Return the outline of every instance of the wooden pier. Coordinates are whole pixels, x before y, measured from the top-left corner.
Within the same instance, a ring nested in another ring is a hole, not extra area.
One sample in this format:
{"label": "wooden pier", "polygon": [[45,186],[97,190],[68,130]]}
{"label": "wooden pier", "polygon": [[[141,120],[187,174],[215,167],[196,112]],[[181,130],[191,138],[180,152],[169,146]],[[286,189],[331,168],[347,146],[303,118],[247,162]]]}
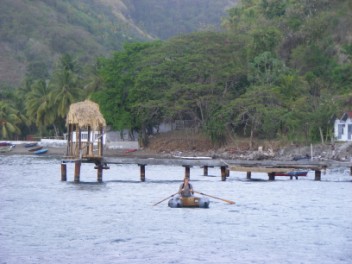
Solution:
{"label": "wooden pier", "polygon": [[352,163],[325,162],[309,161],[300,162],[296,161],[260,161],[225,160],[219,159],[173,158],[138,158],[116,157],[106,157],[99,160],[93,159],[80,159],[76,160],[68,159],[63,159],[61,166],[61,179],[66,182],[67,178],[66,163],[75,163],[74,180],[75,182],[79,182],[80,167],[82,163],[88,163],[95,164],[94,168],[98,170],[97,175],[97,182],[103,182],[102,171],[115,164],[119,165],[130,164],[134,164],[140,167],[140,181],[143,182],[146,180],[146,167],[155,165],[174,166],[180,166],[184,167],[184,177],[191,178],[191,168],[196,167],[203,168],[204,175],[208,176],[208,168],[219,168],[221,181],[225,181],[230,175],[230,171],[242,172],[246,173],[244,175],[248,180],[252,180],[252,173],[267,173],[269,181],[274,181],[277,173],[286,173],[299,170],[307,170],[315,172],[315,181],[321,181],[322,170],[323,171],[330,167],[349,167],[352,175]]}

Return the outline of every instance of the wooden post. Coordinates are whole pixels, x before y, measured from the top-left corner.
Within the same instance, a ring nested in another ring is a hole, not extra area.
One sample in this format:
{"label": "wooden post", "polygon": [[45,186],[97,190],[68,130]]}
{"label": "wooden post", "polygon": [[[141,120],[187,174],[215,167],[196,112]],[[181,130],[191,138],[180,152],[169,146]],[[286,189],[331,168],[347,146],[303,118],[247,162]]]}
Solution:
{"label": "wooden post", "polygon": [[352,176],[352,167],[350,167],[350,176]]}
{"label": "wooden post", "polygon": [[268,172],[269,180],[270,181],[274,181],[275,179],[275,172],[270,172],[269,174]]}
{"label": "wooden post", "polygon": [[249,181],[251,178],[251,171],[247,171],[247,176],[246,177]]}
{"label": "wooden post", "polygon": [[185,166],[185,178],[190,178],[190,166],[186,165],[183,165],[184,168]]}
{"label": "wooden post", "polygon": [[224,166],[222,166],[220,167],[221,171],[221,179],[222,181],[226,181],[226,168],[228,167]]}
{"label": "wooden post", "polygon": [[203,169],[203,174],[204,176],[208,176],[208,166],[204,166]]}
{"label": "wooden post", "polygon": [[75,161],[75,167],[74,178],[74,182],[76,183],[80,182],[80,175],[81,161]]}
{"label": "wooden post", "polygon": [[320,181],[321,179],[321,171],[319,170],[315,170],[315,181]]}
{"label": "wooden post", "polygon": [[61,163],[61,181],[67,181],[67,165],[65,163]]}
{"label": "wooden post", "polygon": [[102,182],[103,172],[103,168],[102,164],[99,164],[97,167],[97,180],[100,184]]}
{"label": "wooden post", "polygon": [[88,131],[87,140],[86,151],[85,155],[90,156],[91,156],[90,149],[90,144],[92,139],[91,138],[91,128],[92,127],[88,126],[88,130],[87,133]]}
{"label": "wooden post", "polygon": [[138,164],[138,165],[140,168],[140,180],[143,182],[145,182],[145,166],[147,165],[143,164]]}
{"label": "wooden post", "polygon": [[72,156],[72,126],[74,125],[70,124],[68,126],[67,144],[66,152],[66,156]]}

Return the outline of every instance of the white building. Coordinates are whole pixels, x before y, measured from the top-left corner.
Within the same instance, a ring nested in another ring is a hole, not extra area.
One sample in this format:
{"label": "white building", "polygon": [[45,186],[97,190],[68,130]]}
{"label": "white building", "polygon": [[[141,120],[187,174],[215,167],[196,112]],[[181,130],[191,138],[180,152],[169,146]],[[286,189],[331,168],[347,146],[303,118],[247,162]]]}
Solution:
{"label": "white building", "polygon": [[352,111],[348,111],[350,112],[346,112],[342,115],[341,119],[336,119],[334,125],[334,134],[335,138],[339,141],[352,141]]}
{"label": "white building", "polygon": [[[90,131],[90,142],[94,142],[92,143],[97,144],[98,140],[98,138],[102,136],[100,136],[98,131]],[[88,131],[81,131],[81,142],[87,142],[88,140]],[[72,133],[72,142],[76,142],[76,133],[74,130]],[[106,135],[104,132],[103,137],[103,145],[106,141]],[[68,141],[67,140],[67,134],[68,133],[64,134],[64,140]]]}

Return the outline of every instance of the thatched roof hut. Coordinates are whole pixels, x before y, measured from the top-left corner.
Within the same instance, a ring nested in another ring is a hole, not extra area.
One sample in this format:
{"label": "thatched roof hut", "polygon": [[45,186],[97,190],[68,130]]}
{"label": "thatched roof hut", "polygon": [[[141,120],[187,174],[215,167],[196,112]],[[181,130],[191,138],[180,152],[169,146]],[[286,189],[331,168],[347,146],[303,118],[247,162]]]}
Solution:
{"label": "thatched roof hut", "polygon": [[90,126],[93,130],[97,130],[101,127],[105,127],[106,126],[106,122],[99,109],[99,105],[89,100],[85,100],[85,101],[72,104],[70,106],[66,121],[67,125],[72,124],[78,125],[79,128],[86,128]]}

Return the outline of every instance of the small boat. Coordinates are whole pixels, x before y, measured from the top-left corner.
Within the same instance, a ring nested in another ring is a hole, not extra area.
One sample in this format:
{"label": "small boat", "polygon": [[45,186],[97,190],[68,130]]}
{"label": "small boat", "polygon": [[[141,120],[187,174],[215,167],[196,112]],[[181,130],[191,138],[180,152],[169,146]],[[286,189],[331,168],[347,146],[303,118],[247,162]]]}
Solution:
{"label": "small boat", "polygon": [[0,153],[5,153],[11,151],[14,146],[12,145],[8,145],[10,146],[0,146]]}
{"label": "small boat", "polygon": [[193,197],[195,196],[189,197],[183,197],[178,196],[171,198],[168,202],[168,206],[172,208],[209,208],[209,204],[210,202],[208,198],[204,197]]}
{"label": "small boat", "polygon": [[14,145],[8,142],[0,142],[0,147],[7,147],[12,146]]}
{"label": "small boat", "polygon": [[39,146],[35,147],[28,149],[29,152],[32,152],[40,150],[44,147],[42,146]]}
{"label": "small boat", "polygon": [[275,176],[289,176],[294,177],[303,176],[307,176],[308,172],[309,171],[291,171],[289,172],[275,172]]}
{"label": "small boat", "polygon": [[205,156],[180,156],[174,155],[173,157],[178,159],[182,159],[197,160],[209,160],[213,159],[213,157]]}
{"label": "small boat", "polygon": [[39,155],[44,154],[49,150],[47,149],[40,149],[36,151],[34,151],[34,154]]}
{"label": "small boat", "polygon": [[35,142],[31,142],[33,143],[27,143],[23,146],[26,148],[31,148],[37,145],[39,143]]}

